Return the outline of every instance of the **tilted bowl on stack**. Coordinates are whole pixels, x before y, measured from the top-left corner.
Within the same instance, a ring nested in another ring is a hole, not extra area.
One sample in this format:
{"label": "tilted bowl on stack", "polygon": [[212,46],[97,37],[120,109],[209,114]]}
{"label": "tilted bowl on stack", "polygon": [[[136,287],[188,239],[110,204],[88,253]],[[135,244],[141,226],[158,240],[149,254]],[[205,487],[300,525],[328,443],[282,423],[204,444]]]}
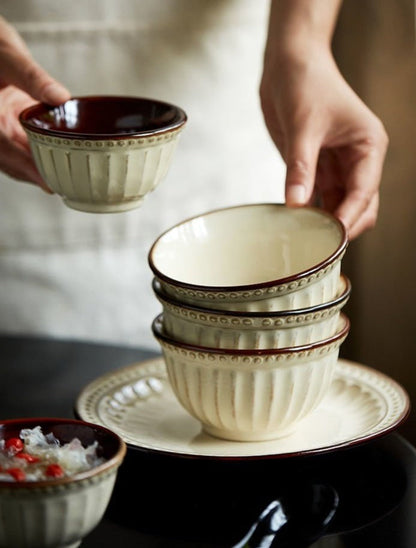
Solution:
{"label": "tilted bowl on stack", "polygon": [[211,211],[179,223],[159,236],[149,250],[149,265],[154,274],[153,289],[162,306],[162,312],[152,323],[153,334],[161,345],[172,390],[185,409],[200,421],[204,430],[212,435],[229,440],[256,441],[277,438],[292,432],[299,420],[308,415],[319,405],[331,385],[340,347],[349,332],[350,322],[341,311],[350,296],[351,284],[341,270],[341,261],[348,243],[345,227],[330,214],[313,207],[289,208],[281,204],[249,204]]}

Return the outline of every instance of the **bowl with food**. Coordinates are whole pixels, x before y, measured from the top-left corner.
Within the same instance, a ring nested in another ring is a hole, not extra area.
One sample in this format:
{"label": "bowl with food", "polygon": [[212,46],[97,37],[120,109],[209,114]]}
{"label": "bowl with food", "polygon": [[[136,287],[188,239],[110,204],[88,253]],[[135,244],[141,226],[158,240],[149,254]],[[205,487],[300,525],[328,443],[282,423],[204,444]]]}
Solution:
{"label": "bowl with food", "polygon": [[2,525],[0,529],[0,547],[35,548],[75,548],[81,543],[83,538],[98,525],[110,501],[118,471],[126,453],[126,444],[119,436],[107,428],[80,420],[61,418],[21,418],[0,421],[0,518]]}

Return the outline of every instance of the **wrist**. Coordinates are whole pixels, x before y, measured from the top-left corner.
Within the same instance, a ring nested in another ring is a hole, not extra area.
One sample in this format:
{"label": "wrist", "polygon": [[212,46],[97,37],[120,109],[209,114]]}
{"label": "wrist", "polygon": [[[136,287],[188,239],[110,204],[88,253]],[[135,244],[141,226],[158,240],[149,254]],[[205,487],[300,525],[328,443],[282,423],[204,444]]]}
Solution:
{"label": "wrist", "polygon": [[305,61],[309,56],[320,55],[332,57],[331,43],[341,0],[272,0],[270,12],[268,32],[265,51],[265,59],[277,64],[299,62]]}

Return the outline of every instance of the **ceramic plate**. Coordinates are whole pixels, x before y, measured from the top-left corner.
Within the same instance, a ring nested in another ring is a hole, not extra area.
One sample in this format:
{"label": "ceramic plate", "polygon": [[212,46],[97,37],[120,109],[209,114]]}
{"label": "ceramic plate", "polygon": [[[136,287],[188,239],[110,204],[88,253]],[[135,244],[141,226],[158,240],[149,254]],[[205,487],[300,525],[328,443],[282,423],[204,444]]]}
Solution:
{"label": "ceramic plate", "polygon": [[408,394],[398,383],[389,377],[369,367],[345,360],[338,360],[335,378],[329,393],[314,412],[299,423],[295,432],[283,438],[270,441],[254,442],[236,442],[217,439],[202,432],[200,423],[186,412],[177,401],[170,387],[163,359],[159,357],[116,370],[97,379],[85,387],[79,395],[75,404],[75,412],[81,419],[105,426],[119,434],[131,448],[160,452],[179,456],[229,458],[284,457],[325,452],[369,440],[396,429],[407,417],[410,407]]}

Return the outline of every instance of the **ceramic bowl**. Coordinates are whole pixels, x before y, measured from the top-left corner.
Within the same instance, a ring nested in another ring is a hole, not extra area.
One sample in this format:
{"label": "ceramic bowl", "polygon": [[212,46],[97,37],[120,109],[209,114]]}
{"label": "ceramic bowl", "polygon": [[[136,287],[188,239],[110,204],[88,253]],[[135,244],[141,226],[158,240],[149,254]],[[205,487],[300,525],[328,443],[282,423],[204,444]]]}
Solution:
{"label": "ceramic bowl", "polygon": [[337,295],[342,260],[347,244],[346,229],[337,219],[320,209],[309,207],[289,208],[282,204],[248,204],[211,211],[179,223],[160,235],[151,247],[148,257],[150,267],[165,293],[182,302],[203,308],[238,311],[276,311],[304,308],[330,301]]}
{"label": "ceramic bowl", "polygon": [[153,333],[161,346],[171,387],[180,404],[194,417],[199,420],[205,432],[219,438],[238,441],[260,441],[278,438],[293,432],[300,420],[309,415],[319,404],[326,394],[332,382],[340,346],[348,335],[350,322],[347,317],[341,313],[336,332],[332,337],[312,344],[279,349],[260,349],[252,350],[212,348],[182,343],[164,333],[162,315],[157,316],[152,324]]}
{"label": "ceramic bowl", "polygon": [[307,308],[273,312],[236,312],[206,309],[184,304],[164,294],[158,280],[154,279],[152,283],[153,290],[163,309],[163,328],[166,334],[181,342],[219,348],[227,348],[256,349],[289,347],[312,343],[332,336],[336,330],[340,313],[349,298],[351,291],[351,283],[345,275],[341,274],[337,296],[330,301]]}
{"label": "ceramic bowl", "polygon": [[126,444],[114,433],[104,427],[77,420],[54,418],[29,418],[25,419],[4,420],[0,422],[0,440],[18,437],[22,429],[40,427],[45,435],[52,433],[63,444],[78,438],[85,448],[98,441],[97,454],[104,458],[104,462],[86,471],[66,477],[35,481],[12,481],[0,480],[0,548],[76,548],[82,540],[100,521],[110,500],[119,467],[123,460],[126,452]]}
{"label": "ceramic bowl", "polygon": [[140,207],[145,196],[150,192],[164,179],[170,166],[179,136],[187,120],[185,112],[177,106],[153,99],[123,96],[87,96],[74,98],[57,107],[53,107],[43,104],[37,104],[26,109],[20,115],[20,121],[27,134],[36,165],[45,181],[51,189],[62,197],[68,207],[87,212],[118,212]]}

